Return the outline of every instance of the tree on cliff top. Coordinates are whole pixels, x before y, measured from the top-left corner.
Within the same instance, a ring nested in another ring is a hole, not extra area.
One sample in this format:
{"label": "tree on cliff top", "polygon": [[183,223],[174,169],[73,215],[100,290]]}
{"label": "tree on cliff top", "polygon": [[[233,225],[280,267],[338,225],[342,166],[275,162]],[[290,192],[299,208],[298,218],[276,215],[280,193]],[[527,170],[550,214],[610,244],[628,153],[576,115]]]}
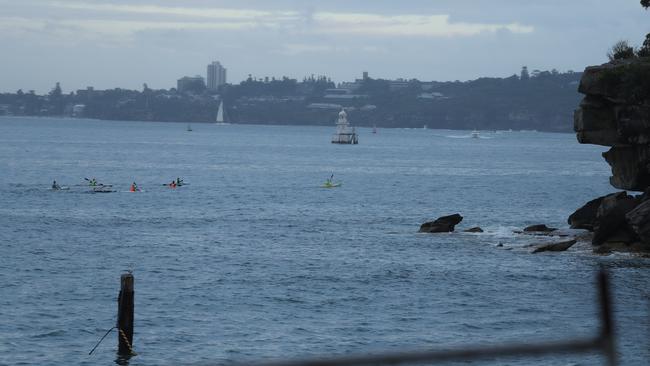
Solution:
{"label": "tree on cliff top", "polygon": [[650,8],[650,0],[641,0],[640,2],[643,7],[647,9],[649,6]]}
{"label": "tree on cliff top", "polygon": [[49,92],[50,97],[56,98],[60,98],[62,95],[62,90],[59,82],[56,82],[56,84],[54,88]]}
{"label": "tree on cliff top", "polygon": [[649,32],[646,36],[645,40],[640,48],[638,49],[637,54],[638,57],[650,57],[650,34]]}
{"label": "tree on cliff top", "polygon": [[616,42],[608,52],[607,55],[610,61],[618,60],[623,59],[633,58],[635,55],[633,47],[630,46],[627,41],[623,40]]}

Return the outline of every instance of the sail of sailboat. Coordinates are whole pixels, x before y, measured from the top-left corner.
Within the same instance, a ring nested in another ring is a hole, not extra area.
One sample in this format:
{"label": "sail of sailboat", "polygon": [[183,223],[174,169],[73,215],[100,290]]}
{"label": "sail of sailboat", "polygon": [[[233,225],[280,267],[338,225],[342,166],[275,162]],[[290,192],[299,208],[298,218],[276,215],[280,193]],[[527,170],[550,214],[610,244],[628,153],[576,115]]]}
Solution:
{"label": "sail of sailboat", "polygon": [[224,119],[224,110],[223,101],[221,101],[219,107],[216,118],[216,124],[221,125],[227,124]]}

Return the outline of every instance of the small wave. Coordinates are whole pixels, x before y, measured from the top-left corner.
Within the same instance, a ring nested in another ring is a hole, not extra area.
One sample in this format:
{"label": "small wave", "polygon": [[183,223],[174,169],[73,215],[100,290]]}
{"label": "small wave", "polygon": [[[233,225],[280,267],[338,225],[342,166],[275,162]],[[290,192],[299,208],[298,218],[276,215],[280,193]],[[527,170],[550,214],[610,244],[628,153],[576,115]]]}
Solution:
{"label": "small wave", "polygon": [[301,303],[299,304],[306,303],[304,302],[306,301],[291,297],[280,297],[277,296],[273,297],[269,297],[267,298],[273,301],[285,303]]}
{"label": "small wave", "polygon": [[36,334],[31,336],[31,338],[35,338],[38,339],[42,338],[55,337],[60,336],[65,334],[65,331],[63,330],[55,330],[47,332]]}
{"label": "small wave", "polygon": [[467,139],[471,138],[471,135],[450,135],[446,136],[443,136],[447,138],[462,139]]}

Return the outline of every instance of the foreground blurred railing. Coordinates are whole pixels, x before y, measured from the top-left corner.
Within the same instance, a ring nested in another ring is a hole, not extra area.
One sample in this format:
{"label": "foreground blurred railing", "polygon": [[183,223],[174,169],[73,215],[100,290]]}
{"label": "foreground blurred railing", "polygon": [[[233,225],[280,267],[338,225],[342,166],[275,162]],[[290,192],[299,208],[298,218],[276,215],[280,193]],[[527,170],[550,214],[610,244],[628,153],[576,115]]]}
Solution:
{"label": "foreground blurred railing", "polygon": [[450,350],[429,350],[382,354],[309,359],[305,360],[277,361],[261,363],[254,363],[246,362],[245,365],[266,366],[337,366],[398,364],[413,363],[434,363],[454,361],[468,361],[498,357],[520,357],[548,355],[599,353],[605,358],[607,366],[616,366],[617,362],[608,274],[602,268],[597,274],[598,284],[600,319],[600,332],[592,338],[568,340],[533,344],[526,343],[505,345],[491,345],[459,348]]}

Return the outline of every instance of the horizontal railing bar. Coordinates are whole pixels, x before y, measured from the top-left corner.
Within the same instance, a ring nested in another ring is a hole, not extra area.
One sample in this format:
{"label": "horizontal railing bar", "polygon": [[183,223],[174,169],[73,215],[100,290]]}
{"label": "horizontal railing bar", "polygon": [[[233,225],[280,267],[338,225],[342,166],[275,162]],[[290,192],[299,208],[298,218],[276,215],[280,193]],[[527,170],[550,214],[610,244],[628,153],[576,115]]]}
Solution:
{"label": "horizontal railing bar", "polygon": [[444,350],[432,350],[348,356],[299,360],[289,360],[252,363],[235,363],[231,365],[264,366],[338,366],[395,364],[427,362],[467,361],[476,359],[535,356],[553,354],[568,354],[599,353],[606,358],[608,365],[613,366],[617,364],[615,341],[614,337],[611,300],[607,271],[602,267],[597,276],[599,295],[601,328],[599,336],[592,338],[532,344],[489,345]]}

